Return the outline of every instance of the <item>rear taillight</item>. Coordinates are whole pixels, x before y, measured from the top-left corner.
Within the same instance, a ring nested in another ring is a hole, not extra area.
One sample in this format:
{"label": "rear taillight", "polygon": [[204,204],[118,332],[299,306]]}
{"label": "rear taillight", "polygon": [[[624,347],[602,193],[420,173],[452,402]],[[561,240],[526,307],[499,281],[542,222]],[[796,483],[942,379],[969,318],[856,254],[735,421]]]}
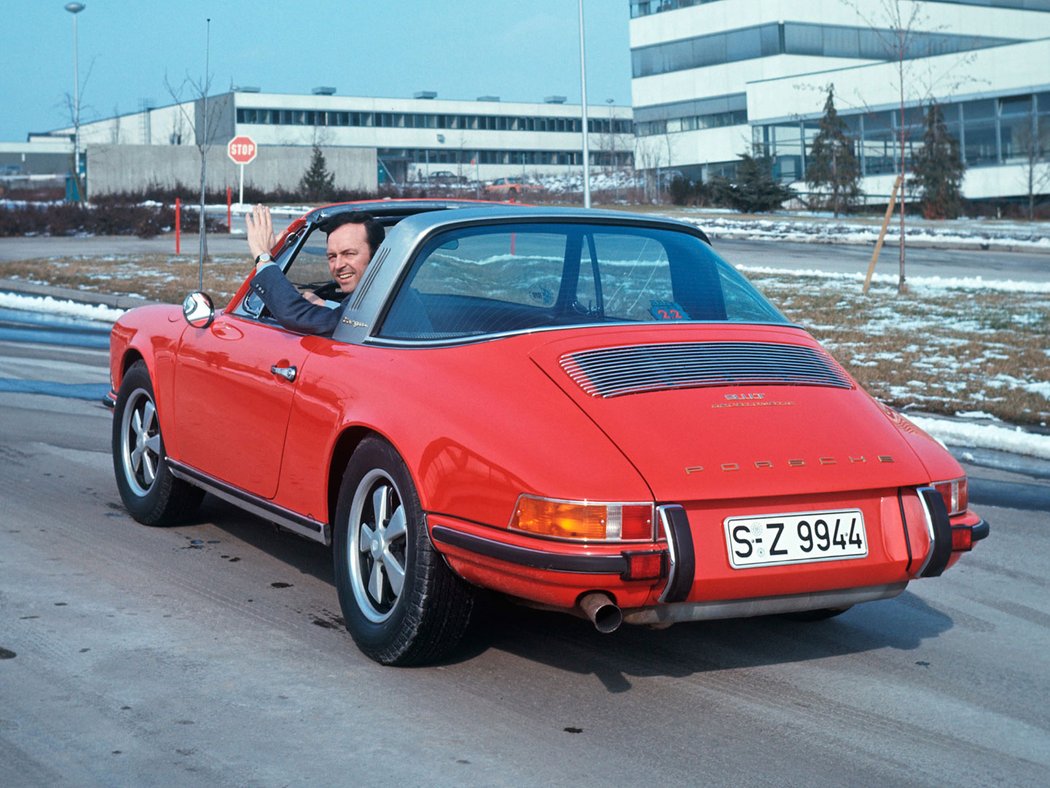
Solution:
{"label": "rear taillight", "polygon": [[510,523],[510,528],[542,536],[565,539],[605,541],[651,541],[653,537],[653,505],[649,503],[623,503],[557,500],[521,494]]}
{"label": "rear taillight", "polygon": [[967,551],[971,550],[973,546],[973,528],[969,526],[957,526],[952,528],[952,549],[954,552]]}
{"label": "rear taillight", "polygon": [[942,497],[946,508],[950,516],[965,513],[968,507],[968,488],[967,477],[962,477],[947,481],[933,483],[932,485]]}

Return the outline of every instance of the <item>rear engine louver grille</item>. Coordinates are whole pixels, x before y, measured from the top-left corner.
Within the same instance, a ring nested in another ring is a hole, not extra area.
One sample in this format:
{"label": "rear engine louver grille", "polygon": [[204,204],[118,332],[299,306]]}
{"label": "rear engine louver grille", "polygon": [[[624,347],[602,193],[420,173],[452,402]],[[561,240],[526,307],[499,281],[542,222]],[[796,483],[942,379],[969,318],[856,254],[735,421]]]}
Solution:
{"label": "rear engine louver grille", "polygon": [[562,368],[583,390],[592,396],[607,398],[634,393],[693,387],[734,385],[806,385],[851,388],[852,384],[846,374],[830,356],[819,350],[791,345],[753,342],[714,342],[710,343],[676,343],[610,348],[567,354],[560,359]]}

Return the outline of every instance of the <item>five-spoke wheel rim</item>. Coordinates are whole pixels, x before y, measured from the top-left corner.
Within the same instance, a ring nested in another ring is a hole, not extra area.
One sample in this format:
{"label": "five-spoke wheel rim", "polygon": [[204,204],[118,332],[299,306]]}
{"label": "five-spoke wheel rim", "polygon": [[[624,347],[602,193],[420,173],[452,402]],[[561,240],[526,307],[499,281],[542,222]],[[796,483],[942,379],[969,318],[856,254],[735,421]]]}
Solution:
{"label": "five-spoke wheel rim", "polygon": [[393,479],[381,469],[374,469],[365,475],[357,487],[350,510],[349,537],[347,544],[347,560],[350,576],[350,583],[358,609],[367,619],[379,624],[391,616],[401,595],[405,581],[407,541],[407,517],[400,493]]}
{"label": "five-spoke wheel rim", "polygon": [[148,494],[156,479],[161,457],[161,439],[155,406],[149,392],[141,388],[137,388],[129,395],[124,409],[121,430],[121,453],[124,476],[131,490],[140,497]]}

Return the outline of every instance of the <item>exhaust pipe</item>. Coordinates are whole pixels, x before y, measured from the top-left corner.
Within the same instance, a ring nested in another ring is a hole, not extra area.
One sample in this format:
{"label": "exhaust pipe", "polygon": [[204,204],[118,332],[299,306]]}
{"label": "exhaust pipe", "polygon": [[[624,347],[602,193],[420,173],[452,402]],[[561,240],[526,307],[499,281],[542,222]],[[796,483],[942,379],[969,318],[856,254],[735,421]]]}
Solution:
{"label": "exhaust pipe", "polygon": [[582,597],[579,602],[579,608],[592,623],[599,632],[606,634],[616,631],[624,621],[621,610],[613,601],[609,595],[603,592],[591,592]]}

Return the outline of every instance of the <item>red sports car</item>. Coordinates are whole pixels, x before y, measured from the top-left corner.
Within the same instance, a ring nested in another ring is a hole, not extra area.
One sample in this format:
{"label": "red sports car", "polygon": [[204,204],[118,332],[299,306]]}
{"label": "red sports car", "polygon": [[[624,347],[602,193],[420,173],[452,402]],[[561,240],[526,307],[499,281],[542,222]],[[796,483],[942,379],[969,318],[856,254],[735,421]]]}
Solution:
{"label": "red sports car", "polygon": [[469,622],[477,589],[488,589],[529,604],[589,617],[599,629],[779,613],[821,617],[898,594],[913,580],[939,575],[988,533],[988,525],[968,507],[966,476],[946,449],[898,414],[872,399],[808,333],[790,322],[713,250],[703,232],[685,223],[624,213],[495,205],[396,201],[334,205],[315,210],[292,222],[273,248],[273,256],[295,283],[317,287],[328,278],[323,234],[340,212],[366,209],[387,226],[387,236],[342,309],[341,323],[330,338],[281,329],[247,283],[217,312],[203,293],[190,295],[184,305],[132,309],[114,325],[111,344],[114,468],[122,500],[135,519],[152,526],[184,521],[206,491],[333,548],[336,586],[348,629],[364,653],[384,664],[415,664],[440,659],[455,647]]}

